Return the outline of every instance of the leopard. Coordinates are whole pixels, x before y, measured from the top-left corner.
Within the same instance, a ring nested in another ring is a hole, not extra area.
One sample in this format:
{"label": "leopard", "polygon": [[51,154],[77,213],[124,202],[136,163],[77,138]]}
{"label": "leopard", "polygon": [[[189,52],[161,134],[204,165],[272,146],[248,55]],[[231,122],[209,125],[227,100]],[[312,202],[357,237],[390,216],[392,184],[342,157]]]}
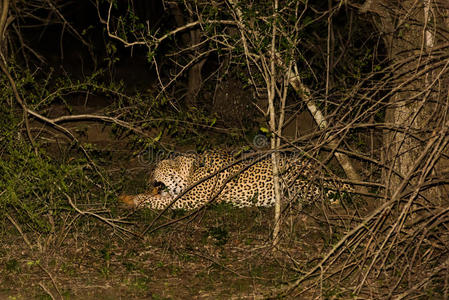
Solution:
{"label": "leopard", "polygon": [[172,159],[166,159],[161,161],[153,171],[153,182],[161,183],[166,185],[166,190],[172,197],[176,197],[178,195],[187,188],[188,182],[194,172],[194,165],[196,164],[197,158],[191,155],[181,155],[183,156],[178,156]]}
{"label": "leopard", "polygon": [[[259,207],[269,207],[274,205],[275,199],[274,180],[271,154],[266,154],[261,156],[256,153],[244,155],[230,151],[209,150],[201,154],[182,154],[178,156],[160,161],[155,167],[150,182],[162,188],[145,193],[134,195],[122,195],[119,200],[132,207],[146,207],[157,210],[162,210],[167,208],[191,210],[200,208],[212,203],[227,203],[239,208],[254,206]],[[281,190],[286,191],[285,199],[298,200],[302,204],[312,202],[324,197],[330,197],[323,186],[329,191],[340,192],[343,188],[338,183],[330,182],[321,183],[316,181],[322,171],[322,166],[313,160],[301,155],[280,153],[278,167]]]}

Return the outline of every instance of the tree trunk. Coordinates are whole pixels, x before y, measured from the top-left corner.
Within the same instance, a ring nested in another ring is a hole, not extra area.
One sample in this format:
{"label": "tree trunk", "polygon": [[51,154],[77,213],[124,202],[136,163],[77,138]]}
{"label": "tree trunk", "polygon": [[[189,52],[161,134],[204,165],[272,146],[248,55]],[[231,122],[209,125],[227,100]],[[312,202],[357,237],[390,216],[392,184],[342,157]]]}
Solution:
{"label": "tree trunk", "polygon": [[[202,68],[207,59],[204,58],[192,64],[188,71],[188,77],[186,97],[186,105],[189,107],[196,107],[197,103],[196,99],[201,87],[203,79],[202,78]],[[196,45],[201,41],[201,33],[200,29],[193,28],[188,31],[188,33],[182,33],[181,38],[182,42],[186,48],[194,47]],[[177,26],[181,27],[187,24],[186,23],[182,12],[178,5],[178,4],[173,3],[170,8],[175,20]],[[201,51],[193,50],[193,54],[189,55],[189,59],[195,60]],[[187,21],[192,22],[193,18]],[[191,11],[190,7],[187,11]]]}
{"label": "tree trunk", "polygon": [[[393,91],[386,110],[385,121],[392,128],[384,131],[384,149],[383,156],[384,164],[393,168],[389,171],[384,171],[383,177],[389,194],[393,194],[401,179],[400,175],[407,174],[422,151],[422,144],[430,135],[429,129],[435,129],[438,124],[438,113],[447,110],[444,106],[441,90],[442,85],[441,81],[444,67],[435,68],[431,65],[435,63],[433,51],[438,42],[443,43],[440,25],[442,18],[437,16],[438,11],[441,12],[441,6],[436,10],[435,3],[429,0],[419,1],[411,0],[395,1],[367,0],[361,11],[369,11],[374,12],[380,17],[375,19],[376,25],[383,34],[389,57],[392,66],[396,66],[393,70],[394,83],[392,87]],[[435,189],[426,194],[435,200],[439,193]],[[408,184],[414,184],[413,180]]]}

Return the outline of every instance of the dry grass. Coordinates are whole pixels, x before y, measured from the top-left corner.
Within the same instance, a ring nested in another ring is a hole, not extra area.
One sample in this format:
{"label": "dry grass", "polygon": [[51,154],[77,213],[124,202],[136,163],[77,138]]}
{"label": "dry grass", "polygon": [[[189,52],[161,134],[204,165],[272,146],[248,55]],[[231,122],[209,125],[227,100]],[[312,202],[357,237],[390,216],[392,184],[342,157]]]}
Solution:
{"label": "dry grass", "polygon": [[[291,215],[285,224],[287,233],[289,223],[302,224],[284,237],[280,252],[273,252],[269,238],[272,228],[272,209],[236,209],[220,206],[207,211],[188,223],[178,224],[161,230],[143,238],[125,238],[100,222],[79,222],[59,247],[40,251],[35,243],[31,250],[12,226],[8,226],[2,242],[2,254],[0,259],[2,287],[1,294],[22,299],[31,297],[111,299],[130,298],[178,299],[182,298],[253,299],[265,295],[294,278],[296,271],[317,259],[331,242],[324,224],[304,215]],[[143,229],[155,214],[144,211],[132,215],[135,230]],[[173,212],[168,218],[178,218]],[[295,261],[298,266],[292,266],[290,261]]]}

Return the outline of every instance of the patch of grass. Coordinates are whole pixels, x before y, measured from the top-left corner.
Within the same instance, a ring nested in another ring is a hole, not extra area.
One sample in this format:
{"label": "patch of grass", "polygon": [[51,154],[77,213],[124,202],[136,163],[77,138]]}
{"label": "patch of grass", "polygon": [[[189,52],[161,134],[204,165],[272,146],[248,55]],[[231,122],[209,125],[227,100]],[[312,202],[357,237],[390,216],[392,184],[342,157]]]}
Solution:
{"label": "patch of grass", "polygon": [[208,237],[209,237],[213,238],[215,246],[222,246],[226,244],[228,242],[229,236],[228,230],[223,226],[213,226],[215,227],[210,227],[207,232]]}
{"label": "patch of grass", "polygon": [[36,299],[41,300],[52,300],[52,297],[50,295],[46,294],[38,294],[36,297]]}
{"label": "patch of grass", "polygon": [[144,291],[144,292],[149,290],[148,285],[150,282],[149,278],[142,276],[143,277],[139,277],[134,280],[131,285],[133,289],[138,291],[140,292]]}
{"label": "patch of grass", "polygon": [[172,299],[168,297],[164,297],[157,294],[151,294],[151,299],[158,300],[170,300]]}
{"label": "patch of grass", "polygon": [[209,209],[217,213],[229,213],[235,210],[237,209],[232,205],[228,203],[224,202],[219,203],[213,202],[208,205]]}
{"label": "patch of grass", "polygon": [[76,268],[73,263],[67,262],[63,262],[60,268],[61,268],[62,272],[67,275],[70,276],[75,276],[76,274]]}
{"label": "patch of grass", "polygon": [[197,261],[197,258],[196,257],[191,255],[187,253],[180,253],[178,256],[181,261],[186,262],[193,262]]}
{"label": "patch of grass", "polygon": [[137,267],[135,263],[127,261],[123,261],[122,264],[128,272],[132,271],[137,269]]}
{"label": "patch of grass", "polygon": [[20,263],[15,259],[11,259],[7,261],[6,260],[5,267],[6,271],[11,272],[20,272]]}

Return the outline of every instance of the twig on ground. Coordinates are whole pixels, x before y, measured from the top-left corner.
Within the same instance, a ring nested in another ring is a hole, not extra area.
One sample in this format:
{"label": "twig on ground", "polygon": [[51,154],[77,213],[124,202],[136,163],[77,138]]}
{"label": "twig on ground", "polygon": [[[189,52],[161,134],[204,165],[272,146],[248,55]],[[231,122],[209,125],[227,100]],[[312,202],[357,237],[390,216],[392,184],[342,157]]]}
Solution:
{"label": "twig on ground", "polygon": [[132,231],[128,229],[121,226],[117,225],[117,223],[127,224],[131,224],[131,223],[122,219],[118,219],[108,218],[102,216],[96,213],[89,211],[84,211],[78,208],[73,202],[70,196],[68,195],[64,192],[64,194],[68,200],[73,209],[82,215],[91,216],[96,218],[104,222],[113,228],[124,233],[128,233],[135,236],[142,238],[142,235],[138,233]]}
{"label": "twig on ground", "polygon": [[52,300],[56,300],[55,296],[51,293],[51,291],[47,288],[43,282],[39,282],[39,286],[50,296]]}
{"label": "twig on ground", "polygon": [[34,249],[33,248],[30,242],[26,236],[23,232],[21,228],[9,214],[10,213],[5,213],[5,214],[9,221],[13,224],[16,229],[21,235],[24,241],[30,249]]}
{"label": "twig on ground", "polygon": [[[38,262],[38,266],[50,277],[52,283],[60,298],[63,299],[63,297],[58,287],[54,278],[50,272],[39,263]],[[42,287],[44,288],[43,285]]]}

